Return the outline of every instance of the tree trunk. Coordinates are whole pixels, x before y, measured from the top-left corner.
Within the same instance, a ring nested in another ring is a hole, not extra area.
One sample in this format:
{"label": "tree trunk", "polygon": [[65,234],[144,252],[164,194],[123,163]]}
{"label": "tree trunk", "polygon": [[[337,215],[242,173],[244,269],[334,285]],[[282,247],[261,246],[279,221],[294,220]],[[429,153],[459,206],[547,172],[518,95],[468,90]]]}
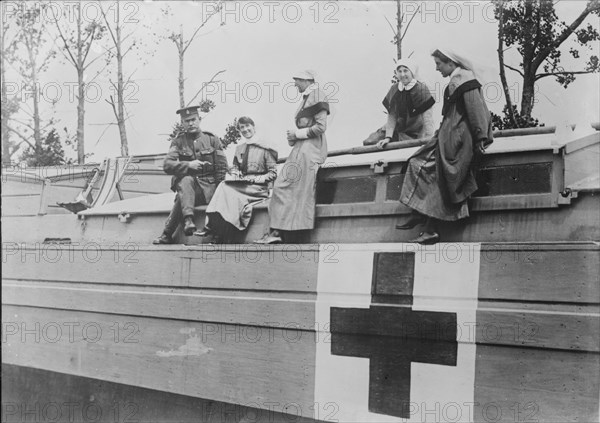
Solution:
{"label": "tree trunk", "polygon": [[79,164],[84,164],[85,160],[84,133],[84,125],[85,103],[85,85],[83,75],[83,71],[82,67],[77,69],[78,77],[78,94],[77,117],[77,155]]}
{"label": "tree trunk", "polygon": [[514,115],[513,106],[507,81],[504,65],[504,23],[503,16],[504,6],[503,2],[500,6],[498,25],[498,47],[497,51],[499,60],[500,77],[504,92],[506,101],[507,113],[511,123],[512,128],[517,128],[519,127],[515,116]]}
{"label": "tree trunk", "polygon": [[77,29],[78,44],[77,45],[77,63],[76,67],[78,78],[78,94],[77,117],[77,148],[78,164],[84,164],[85,160],[84,131],[85,96],[84,67],[82,54],[81,33],[82,28],[81,15],[81,5],[79,2],[78,6]]}
{"label": "tree trunk", "polygon": [[526,72],[523,82],[523,90],[521,104],[521,116],[529,120],[533,109],[535,98],[535,75],[528,75]]}
{"label": "tree trunk", "polygon": [[402,57],[402,42],[401,37],[402,23],[402,19],[403,17],[401,11],[401,1],[397,0],[397,33],[396,40],[397,54],[397,58],[399,61]]}
{"label": "tree trunk", "polygon": [[116,48],[117,52],[117,64],[118,68],[117,83],[117,98],[118,116],[117,120],[121,142],[121,156],[128,156],[129,154],[125,123],[124,100],[123,64],[123,58],[121,48],[121,36],[120,13],[120,6],[117,1],[117,25],[116,30],[117,44]]}
{"label": "tree trunk", "polygon": [[180,108],[185,108],[184,87],[185,80],[184,77],[184,62],[183,37],[183,28],[180,24],[180,31],[178,40],[177,44],[179,57],[179,94]]}
{"label": "tree trunk", "polygon": [[2,165],[10,165],[11,161],[9,138],[8,121],[9,116],[8,109],[8,100],[6,92],[6,88],[5,69],[6,65],[5,60],[5,32],[3,27],[1,43],[2,49],[1,58],[2,62],[0,66],[0,78],[2,86],[1,92],[2,100],[2,104],[5,105],[2,109],[1,129],[2,151]]}
{"label": "tree trunk", "polygon": [[30,47],[29,52],[30,63],[32,64],[31,75],[31,80],[33,99],[33,118],[35,149],[39,151],[42,147],[41,125],[40,121],[39,100],[39,91],[37,70],[35,66],[36,64],[35,60],[33,56],[33,52]]}

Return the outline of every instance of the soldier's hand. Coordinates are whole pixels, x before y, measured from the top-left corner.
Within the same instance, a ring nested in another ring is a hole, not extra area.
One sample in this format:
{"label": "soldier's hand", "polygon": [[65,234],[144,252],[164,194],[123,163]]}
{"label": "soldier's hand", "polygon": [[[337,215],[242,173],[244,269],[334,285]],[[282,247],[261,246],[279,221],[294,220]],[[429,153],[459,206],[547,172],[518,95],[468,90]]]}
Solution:
{"label": "soldier's hand", "polygon": [[196,171],[200,171],[206,162],[198,160],[192,160],[194,161],[190,161],[188,164],[189,169]]}

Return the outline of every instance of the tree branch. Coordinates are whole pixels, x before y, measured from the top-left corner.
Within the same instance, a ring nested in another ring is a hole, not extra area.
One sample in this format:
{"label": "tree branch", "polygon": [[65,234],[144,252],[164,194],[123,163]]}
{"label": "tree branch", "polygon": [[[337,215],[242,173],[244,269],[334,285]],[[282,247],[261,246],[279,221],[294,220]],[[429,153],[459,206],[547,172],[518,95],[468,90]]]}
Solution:
{"label": "tree branch", "polygon": [[396,36],[398,35],[396,30],[387,17],[388,16],[384,16],[385,19],[388,23],[391,29],[394,34],[394,37],[398,37]]}
{"label": "tree branch", "polygon": [[100,6],[100,8],[101,12],[106,24],[106,26],[110,34],[112,39],[115,46],[118,44],[116,38],[110,25],[108,21],[108,19],[102,6]]}
{"label": "tree branch", "polygon": [[551,76],[566,75],[587,74],[592,73],[596,73],[593,71],[562,71],[560,72],[555,72],[541,73],[536,75],[535,79],[538,80],[545,77]]}
{"label": "tree branch", "polygon": [[221,70],[214,74],[213,76],[208,83],[203,84],[202,88],[198,91],[188,103],[186,106],[187,107],[193,102],[200,93],[204,90],[206,86],[214,82],[217,82],[213,80],[220,74],[225,72],[227,70]]}
{"label": "tree branch", "polygon": [[[33,144],[17,131],[15,130],[11,127],[7,125],[7,127],[9,131],[14,133],[18,136],[24,141],[21,141],[27,143],[30,147],[35,149],[35,145]],[[19,144],[20,146],[20,143]],[[14,152],[13,153],[14,155]]]}
{"label": "tree branch", "polygon": [[89,36],[84,40],[84,44],[85,46],[87,42],[87,48],[83,56],[82,63],[83,64],[84,64],[91,49],[91,46],[94,40],[94,36],[96,29],[96,27],[94,26]]}
{"label": "tree branch", "polygon": [[506,64],[504,64],[504,66],[511,70],[512,70],[518,73],[523,77],[524,77],[524,76],[523,72],[518,69]]}
{"label": "tree branch", "polygon": [[[57,28],[59,35],[59,36],[63,42],[64,46],[64,49],[68,52],[68,57],[76,68],[77,66],[77,62],[72,53],[70,49],[67,41],[62,32],[58,19],[55,19],[56,28]],[[65,53],[61,49],[61,51],[65,57],[67,57]]]}
{"label": "tree branch", "polygon": [[537,69],[541,64],[544,59],[556,48],[562,44],[580,25],[591,12],[600,10],[600,5],[590,6],[595,3],[590,2],[582,12],[558,37],[554,42],[549,44],[546,48],[540,51],[533,61],[532,66],[533,69]]}
{"label": "tree branch", "polygon": [[117,121],[119,120],[119,116],[116,109],[114,99],[112,95],[110,97],[110,101],[105,99],[106,102],[112,106],[113,112]]}
{"label": "tree branch", "polygon": [[19,120],[14,118],[11,118],[11,120],[20,124],[26,126],[32,130],[34,130],[34,127],[30,124]]}
{"label": "tree branch", "polygon": [[216,14],[221,10],[222,4],[222,0],[219,0],[216,7],[214,12],[208,15],[198,27],[187,42],[183,42],[183,39],[181,40],[184,45],[183,49],[183,53],[186,53],[185,52],[191,44],[202,27],[204,27],[209,20]]}
{"label": "tree branch", "polygon": [[411,18],[407,24],[405,29],[400,39],[401,41],[404,38],[413,20],[416,16],[419,11],[421,6],[419,5],[416,11]]}

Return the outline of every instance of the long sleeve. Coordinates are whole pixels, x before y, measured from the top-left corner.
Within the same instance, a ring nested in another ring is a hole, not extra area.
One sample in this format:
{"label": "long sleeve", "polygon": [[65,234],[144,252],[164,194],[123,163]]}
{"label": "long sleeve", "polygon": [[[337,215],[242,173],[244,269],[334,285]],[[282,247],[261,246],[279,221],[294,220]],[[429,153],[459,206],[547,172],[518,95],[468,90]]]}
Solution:
{"label": "long sleeve", "polygon": [[179,151],[180,151],[177,140],[172,140],[169,150],[164,160],[163,165],[163,169],[166,173],[170,175],[174,175],[180,178],[188,175],[189,168],[188,167],[188,162],[184,161],[179,161]]}
{"label": "long sleeve", "polygon": [[421,135],[420,133],[420,138],[428,138],[432,137],[435,131],[433,116],[433,111],[430,107],[422,114],[423,120],[423,127]]}
{"label": "long sleeve", "polygon": [[388,113],[387,117],[387,121],[385,127],[385,136],[388,137],[392,138],[393,136],[396,125],[397,120],[397,116],[390,110]]}
{"label": "long sleeve", "polygon": [[465,92],[463,96],[466,114],[473,139],[473,143],[484,142],[484,146],[491,144],[493,140],[491,139],[490,134],[491,117],[480,90],[476,89]]}
{"label": "long sleeve", "polygon": [[264,164],[266,168],[267,172],[261,175],[258,175],[254,178],[256,183],[266,183],[271,182],[275,180],[277,176],[277,165],[276,158],[273,152],[269,151],[270,150],[265,150],[264,157]]}
{"label": "long sleeve", "polygon": [[324,134],[327,128],[327,117],[328,113],[324,110],[319,111],[314,117],[315,123],[308,128],[308,132],[307,134],[309,138],[313,138],[319,135]]}
{"label": "long sleeve", "polygon": [[238,179],[242,177],[242,173],[240,169],[240,165],[238,161],[237,157],[234,157],[232,165],[229,169],[228,173],[235,179]]}
{"label": "long sleeve", "polygon": [[215,154],[214,173],[216,182],[219,183],[225,179],[226,174],[228,170],[228,166],[227,159],[223,151],[221,142],[218,137],[213,137],[211,144],[215,149]]}

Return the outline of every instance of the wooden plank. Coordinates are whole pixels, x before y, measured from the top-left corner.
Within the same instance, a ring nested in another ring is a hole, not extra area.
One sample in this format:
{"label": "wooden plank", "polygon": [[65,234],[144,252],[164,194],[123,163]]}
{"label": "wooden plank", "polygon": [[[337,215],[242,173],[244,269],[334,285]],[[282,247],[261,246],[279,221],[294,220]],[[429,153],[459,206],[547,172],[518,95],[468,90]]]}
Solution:
{"label": "wooden plank", "polygon": [[486,155],[485,159],[481,166],[487,167],[513,165],[523,165],[548,162],[555,162],[562,160],[561,156],[556,153],[554,153],[552,148],[542,150],[532,151],[506,152]]}
{"label": "wooden plank", "polygon": [[476,352],[475,375],[474,422],[531,422],[535,421],[572,422],[587,422],[598,421],[599,383],[600,355],[594,354],[524,348],[502,348],[478,345]]}
{"label": "wooden plank", "polygon": [[277,246],[247,245],[231,245],[220,249],[213,245],[195,247],[171,246],[158,247],[127,242],[123,243],[115,242],[109,245],[92,242],[67,245],[45,244],[29,245],[14,243],[4,245],[3,279],[48,280],[82,283],[97,283],[175,287],[312,292],[316,290],[319,253],[316,247],[292,245]]}
{"label": "wooden plank", "polygon": [[[11,388],[3,390],[3,422],[12,423],[31,421],[41,422],[45,421],[77,423],[91,421],[98,423],[184,422],[221,423],[232,421],[262,423],[284,422],[305,423],[316,422],[312,419],[296,415],[293,404],[286,408],[284,404],[231,404],[122,384],[30,368],[2,364],[3,385]],[[291,414],[281,413],[284,409]]]}
{"label": "wooden plank", "polygon": [[536,194],[514,195],[508,195],[484,197],[474,197],[468,202],[471,206],[471,210],[476,211],[507,210],[550,208],[554,208],[558,207],[558,193],[551,194]]}
{"label": "wooden plank", "polygon": [[256,328],[161,319],[21,307],[4,306],[2,312],[4,323],[14,323],[31,331],[23,338],[23,332],[7,335],[7,341],[3,343],[3,363],[36,368],[229,403],[247,405],[251,403],[264,404],[268,401],[284,404],[298,403],[303,413],[310,417],[314,406],[315,337],[313,333],[274,329],[255,330]]}
{"label": "wooden plank", "polygon": [[13,196],[26,195],[40,195],[42,187],[41,183],[23,183],[10,180],[3,181],[1,193],[2,199]]}
{"label": "wooden plank", "polygon": [[318,218],[330,218],[343,217],[388,215],[393,214],[395,215],[408,213],[410,210],[405,206],[399,202],[387,202],[385,203],[366,203],[362,204],[358,203],[340,204],[318,204],[316,213]]}
{"label": "wooden plank", "polygon": [[597,177],[600,172],[600,147],[599,143],[594,145],[585,147],[572,152],[564,156],[565,168],[565,187],[572,187],[572,185],[582,180]]}
{"label": "wooden plank", "polygon": [[555,250],[541,250],[534,246],[519,246],[509,250],[503,249],[499,250],[493,246],[484,246],[481,256],[479,291],[479,299],[500,299],[522,301],[582,303],[600,304],[600,285],[597,278],[600,273],[600,247],[583,246],[579,249],[563,251],[558,244]]}
{"label": "wooden plank", "polygon": [[250,296],[245,293],[216,292],[202,293],[186,290],[152,288],[110,287],[95,285],[84,287],[52,283],[32,284],[22,280],[16,283],[4,281],[2,286],[3,304],[33,307],[130,315],[157,318],[224,323],[268,327],[286,327],[306,330],[314,328],[314,298],[270,298],[266,296]]}
{"label": "wooden plank", "polygon": [[572,311],[567,313],[555,312],[553,304],[544,304],[545,311],[503,309],[500,303],[496,309],[486,309],[488,304],[480,302],[476,316],[476,343],[481,344],[507,345],[531,347],[538,348],[600,352],[600,309],[596,307],[588,313],[581,311]]}
{"label": "wooden plank", "polygon": [[37,196],[2,197],[2,216],[18,216],[27,215],[32,216],[37,214],[39,210],[41,197],[40,195],[35,195]]}
{"label": "wooden plank", "polygon": [[[600,133],[597,132],[581,138],[573,141],[565,145],[565,154],[571,154],[576,151],[594,145],[600,144]],[[597,146],[594,151],[598,150]]]}

